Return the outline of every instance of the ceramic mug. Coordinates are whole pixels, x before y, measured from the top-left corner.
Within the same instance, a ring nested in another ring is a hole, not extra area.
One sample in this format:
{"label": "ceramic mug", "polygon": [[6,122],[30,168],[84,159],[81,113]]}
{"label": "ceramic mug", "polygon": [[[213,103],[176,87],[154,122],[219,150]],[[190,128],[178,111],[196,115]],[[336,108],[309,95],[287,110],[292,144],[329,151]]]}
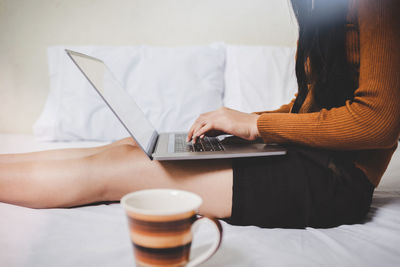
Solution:
{"label": "ceramic mug", "polygon": [[[201,197],[193,193],[185,191],[168,189],[152,189],[133,192],[126,195],[121,199],[121,203],[127,215],[131,240],[134,248],[135,261],[138,266],[195,266],[209,259],[219,248],[222,238],[222,227],[218,220],[214,218],[197,215],[197,211],[202,202]],[[209,249],[202,254],[191,260],[189,260],[191,246],[193,233],[192,232],[196,225],[204,221],[212,222],[218,234]]]}

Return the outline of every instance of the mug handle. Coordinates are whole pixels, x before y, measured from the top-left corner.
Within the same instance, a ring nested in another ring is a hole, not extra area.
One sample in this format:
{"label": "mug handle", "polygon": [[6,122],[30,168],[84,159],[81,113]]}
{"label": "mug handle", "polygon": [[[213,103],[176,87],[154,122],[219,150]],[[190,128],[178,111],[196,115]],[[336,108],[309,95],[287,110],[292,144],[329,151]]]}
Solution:
{"label": "mug handle", "polygon": [[212,224],[215,228],[218,234],[217,238],[214,241],[208,249],[204,252],[188,262],[186,266],[189,267],[193,267],[198,265],[204,262],[214,255],[220,246],[222,239],[223,231],[222,227],[220,223],[217,219],[211,217],[203,216],[202,216],[195,221],[192,226],[192,233],[198,227],[201,222],[211,222]]}

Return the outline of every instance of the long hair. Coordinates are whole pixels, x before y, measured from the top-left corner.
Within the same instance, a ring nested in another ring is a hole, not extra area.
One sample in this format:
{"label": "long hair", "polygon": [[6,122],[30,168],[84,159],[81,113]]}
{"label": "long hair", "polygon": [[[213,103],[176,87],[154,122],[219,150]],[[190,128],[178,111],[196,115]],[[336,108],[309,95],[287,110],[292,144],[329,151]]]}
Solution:
{"label": "long hair", "polygon": [[298,95],[293,107],[292,112],[298,112],[306,97],[307,97],[309,85],[313,88],[312,93],[313,100],[319,108],[328,108],[343,106],[346,100],[351,100],[354,96],[354,92],[357,86],[356,71],[347,61],[346,44],[346,18],[348,11],[349,0],[291,0],[292,5],[299,27],[299,34],[296,64],[296,73],[298,84]]}

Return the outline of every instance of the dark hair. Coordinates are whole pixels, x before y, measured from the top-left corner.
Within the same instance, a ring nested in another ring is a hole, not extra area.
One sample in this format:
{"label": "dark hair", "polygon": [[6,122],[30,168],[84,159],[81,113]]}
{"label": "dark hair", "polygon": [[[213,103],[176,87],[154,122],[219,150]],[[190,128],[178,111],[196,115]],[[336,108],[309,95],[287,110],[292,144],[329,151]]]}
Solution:
{"label": "dark hair", "polygon": [[349,0],[291,0],[292,6],[299,25],[299,34],[296,64],[296,74],[298,82],[298,95],[292,110],[292,112],[298,112],[308,93],[308,85],[312,86],[313,100],[319,108],[325,108],[329,109],[333,107],[343,106],[345,101],[354,97],[354,92],[358,84],[356,77],[357,71],[347,62],[346,41],[346,18],[348,11]]}

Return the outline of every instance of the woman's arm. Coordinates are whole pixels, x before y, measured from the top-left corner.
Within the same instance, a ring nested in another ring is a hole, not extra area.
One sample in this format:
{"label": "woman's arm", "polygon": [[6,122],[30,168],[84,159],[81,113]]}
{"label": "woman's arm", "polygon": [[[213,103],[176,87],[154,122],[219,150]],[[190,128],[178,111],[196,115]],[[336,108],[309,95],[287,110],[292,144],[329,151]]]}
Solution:
{"label": "woman's arm", "polygon": [[399,50],[400,44],[400,13],[399,2],[395,0],[364,0],[359,2],[360,52],[360,70],[359,87],[355,92],[354,100],[346,102],[345,106],[328,110],[323,109],[319,112],[300,114],[265,113],[260,116],[257,123],[260,134],[266,142],[295,143],[318,147],[349,150],[358,149],[369,149],[391,147],[397,142],[400,131],[400,54]]}
{"label": "woman's arm", "polygon": [[[298,114],[269,112],[258,114],[248,114],[224,108],[217,111],[201,115],[189,131],[188,140],[198,137],[215,130],[235,135],[251,140],[260,135],[266,143],[294,143],[330,149],[355,150],[383,148],[389,148],[394,146],[398,139],[400,131],[400,68],[400,54],[398,50],[400,43],[400,6],[396,0],[364,0],[359,2],[360,48],[360,69],[359,86],[352,101],[347,101],[345,105],[339,108],[323,109],[319,112]],[[288,107],[282,108],[285,112]]]}

